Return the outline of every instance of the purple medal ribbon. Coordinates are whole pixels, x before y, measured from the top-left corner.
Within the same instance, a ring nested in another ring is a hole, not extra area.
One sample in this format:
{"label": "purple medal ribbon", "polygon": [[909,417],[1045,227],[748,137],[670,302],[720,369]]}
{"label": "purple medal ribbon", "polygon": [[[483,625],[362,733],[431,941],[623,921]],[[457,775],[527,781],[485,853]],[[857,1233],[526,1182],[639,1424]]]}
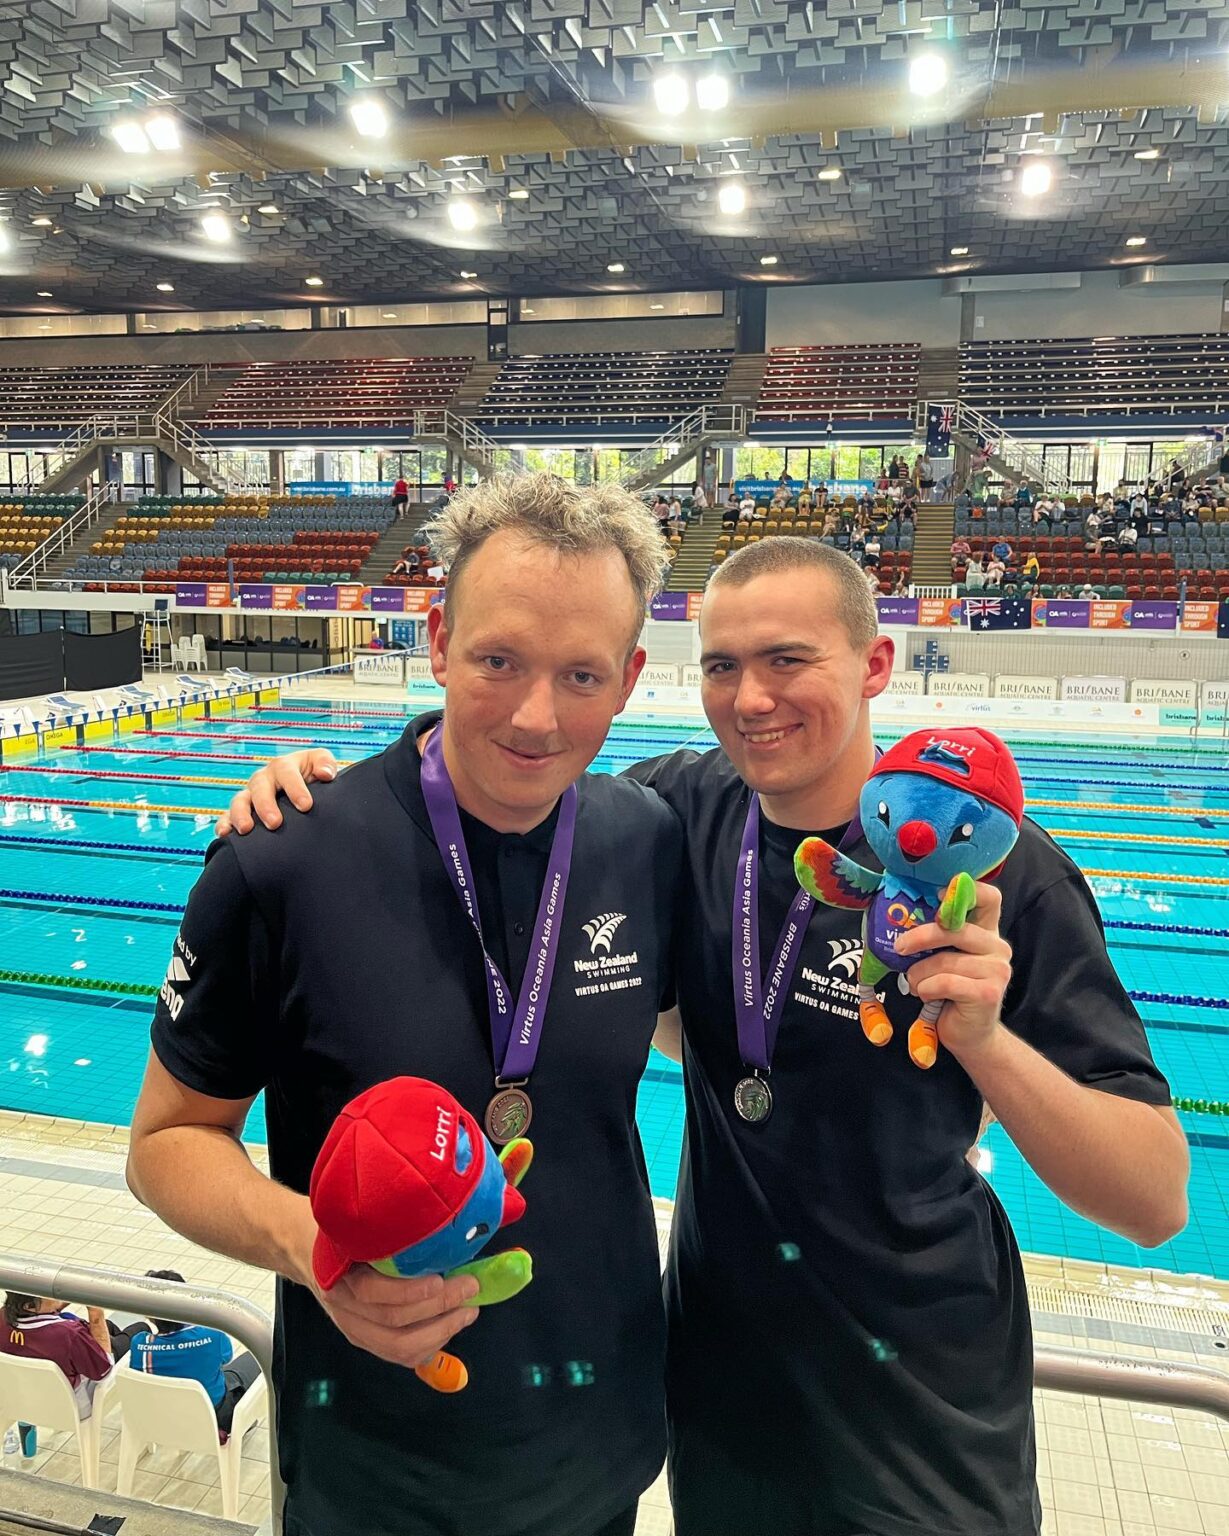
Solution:
{"label": "purple medal ribbon", "polygon": [[569,878],[577,810],[577,792],[573,784],[564,792],[559,805],[559,814],[535,922],[536,945],[531,952],[513,1013],[508,984],[484,945],[476,891],[454,791],[443,755],[442,724],[430,736],[422,755],[421,783],[427,811],[446,873],[478,936],[485,964],[493,1058],[499,1083],[528,1080],[535,1064],[556,961],[558,932]]}
{"label": "purple medal ribbon", "polygon": [[[740,1056],[744,1065],[766,1074],[770,1071],[783,1006],[815,906],[814,899],[801,887],[788,910],[766,978],[762,978],[760,963],[758,882],[759,872],[759,795],[752,794],[745,823],[734,892],[732,952],[734,995]],[[839,844],[838,852],[853,846],[862,835],[862,824],[856,812]]]}

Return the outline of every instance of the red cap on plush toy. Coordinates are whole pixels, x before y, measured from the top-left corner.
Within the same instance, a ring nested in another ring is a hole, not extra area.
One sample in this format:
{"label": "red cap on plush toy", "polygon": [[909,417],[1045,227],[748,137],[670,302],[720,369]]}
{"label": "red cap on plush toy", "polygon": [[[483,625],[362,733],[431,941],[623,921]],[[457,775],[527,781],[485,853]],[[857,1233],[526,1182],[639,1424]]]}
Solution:
{"label": "red cap on plush toy", "polygon": [[967,791],[1004,811],[1019,827],[1024,813],[1024,788],[1015,762],[1006,744],[995,734],[981,727],[916,731],[897,743],[880,758],[870,777],[899,771],[924,774]]}
{"label": "red cap on plush toy", "polygon": [[[313,1253],[313,1271],[322,1288],[329,1289],[355,1264],[382,1260],[443,1227],[465,1203],[481,1178],[487,1153],[486,1139],[472,1116],[447,1091],[423,1079],[401,1077],[378,1084],[347,1104],[335,1121],[315,1162],[309,1192],[319,1230]],[[456,1167],[456,1141],[460,1125],[465,1125],[473,1153],[462,1173]],[[505,1199],[523,1203],[522,1197],[510,1186]]]}

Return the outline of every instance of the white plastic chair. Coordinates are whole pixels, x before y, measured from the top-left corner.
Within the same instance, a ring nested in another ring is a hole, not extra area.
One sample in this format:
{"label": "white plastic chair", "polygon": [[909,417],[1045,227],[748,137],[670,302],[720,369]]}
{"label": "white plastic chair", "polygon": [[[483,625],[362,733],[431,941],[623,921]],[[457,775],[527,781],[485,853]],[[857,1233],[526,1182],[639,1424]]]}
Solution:
{"label": "white plastic chair", "polygon": [[81,1481],[84,1488],[98,1489],[99,1479],[101,1425],[117,1373],[113,1372],[95,1387],[91,1417],[81,1420],[76,1398],[66,1376],[54,1361],[29,1360],[12,1355],[0,1355],[0,1428],[5,1429],[19,1421],[74,1434],[81,1467]]}
{"label": "white plastic chair", "polygon": [[200,1382],[163,1377],[134,1370],[126,1361],[112,1374],[114,1398],[120,1405],[121,1425],[117,1487],[119,1495],[131,1496],[138,1461],[150,1446],[165,1446],[188,1452],[213,1453],[217,1457],[224,1519],[237,1519],[243,1442],[246,1432],[260,1420],[267,1403],[267,1384],[262,1374],[247,1390],[236,1406],[227,1444],[221,1445],[216,1417],[207,1392]]}
{"label": "white plastic chair", "polygon": [[189,667],[194,665],[201,670],[207,670],[208,658],[207,654],[205,636],[199,632],[185,639],[184,644],[185,665]]}

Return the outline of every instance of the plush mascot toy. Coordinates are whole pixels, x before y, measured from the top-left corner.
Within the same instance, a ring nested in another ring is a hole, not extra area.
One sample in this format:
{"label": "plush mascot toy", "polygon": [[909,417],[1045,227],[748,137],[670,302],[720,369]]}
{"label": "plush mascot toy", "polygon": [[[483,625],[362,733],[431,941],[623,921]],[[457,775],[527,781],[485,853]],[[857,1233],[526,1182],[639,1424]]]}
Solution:
{"label": "plush mascot toy", "polygon": [[[866,1037],[877,1046],[886,1045],[894,1030],[875,988],[889,972],[906,970],[926,954],[897,956],[895,946],[901,932],[935,920],[950,933],[960,930],[975,902],[975,881],[997,872],[1015,843],[1023,815],[1024,793],[1018,770],[1005,743],[988,730],[956,728],[942,732],[919,731],[903,739],[881,757],[860,796],[860,816],[866,839],[884,868],[882,874],[867,870],[819,838],[806,839],[797,850],[794,866],[801,885],[817,900],[834,907],[864,909],[863,954],[859,975],[860,1021]],[[909,1053],[916,1066],[930,1068],[938,1057],[937,1023],[944,1001],[927,1002],[909,1032]]]}
{"label": "plush mascot toy", "polygon": [[[313,1254],[313,1272],[322,1289],[329,1290],[356,1264],[364,1263],[389,1276],[473,1274],[480,1286],[472,1305],[491,1305],[517,1295],[532,1279],[531,1257],[521,1248],[477,1258],[493,1234],[522,1215],[526,1204],[517,1188],[533,1157],[528,1140],[512,1140],[498,1156],[473,1117],[446,1090],[427,1080],[401,1076],[377,1085],[352,1100],[338,1115],[317,1157],[310,1184],[310,1200],[319,1231]],[[430,1364],[416,1368],[418,1376],[437,1391],[456,1392],[467,1386],[468,1372],[461,1360],[442,1352]]]}

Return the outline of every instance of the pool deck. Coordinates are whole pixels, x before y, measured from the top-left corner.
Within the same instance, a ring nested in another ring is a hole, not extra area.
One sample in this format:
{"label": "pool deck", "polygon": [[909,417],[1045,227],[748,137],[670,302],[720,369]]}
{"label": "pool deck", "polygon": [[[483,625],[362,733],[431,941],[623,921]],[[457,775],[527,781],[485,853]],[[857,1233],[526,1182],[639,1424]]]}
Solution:
{"label": "pool deck", "polygon": [[[1229,1423],[1200,1412],[1046,1392],[1036,1393],[1040,1487],[1047,1536],[1225,1536],[1229,1531]],[[201,1249],[167,1228],[135,1200],[124,1182],[127,1128],[0,1112],[0,1196],[6,1248],[34,1256],[106,1265],[138,1273],[154,1267],[175,1267],[194,1281],[227,1289],[272,1310],[273,1284],[271,1275]],[[1165,1360],[1229,1366],[1229,1282],[1159,1271],[1128,1269],[1044,1256],[1026,1256],[1025,1265],[1038,1343]],[[167,1505],[220,1516],[220,1496],[209,1457],[159,1449],[143,1460],[136,1476],[135,1495]],[[239,1519],[257,1526],[268,1512],[268,1437],[262,1427],[247,1441]],[[36,1459],[8,1464],[71,1484],[79,1483],[78,1461],[63,1435],[43,1435]],[[665,1482],[660,1478],[642,1499],[637,1536],[667,1536],[671,1529]],[[114,1490],[118,1456],[118,1428],[110,1422],[103,1432],[102,1486]],[[663,1249],[671,1217],[671,1202],[656,1200],[659,1236]],[[256,1165],[266,1166],[263,1146],[248,1148]]]}

